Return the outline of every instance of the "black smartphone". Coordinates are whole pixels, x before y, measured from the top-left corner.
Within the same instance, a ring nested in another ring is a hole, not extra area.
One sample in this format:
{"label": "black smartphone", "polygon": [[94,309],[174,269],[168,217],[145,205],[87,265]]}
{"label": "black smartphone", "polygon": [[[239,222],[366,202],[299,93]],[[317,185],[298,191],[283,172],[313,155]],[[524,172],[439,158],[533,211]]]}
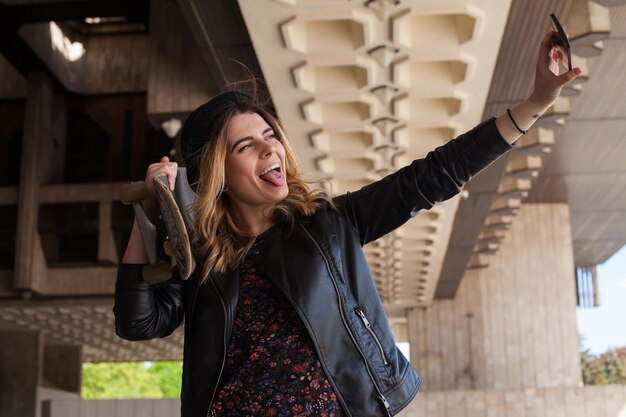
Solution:
{"label": "black smartphone", "polygon": [[567,65],[568,71],[571,71],[572,69],[571,48],[568,36],[563,27],[554,13],[550,14],[552,27],[553,31],[557,33],[560,41],[561,46],[563,46],[566,52],[567,56]]}

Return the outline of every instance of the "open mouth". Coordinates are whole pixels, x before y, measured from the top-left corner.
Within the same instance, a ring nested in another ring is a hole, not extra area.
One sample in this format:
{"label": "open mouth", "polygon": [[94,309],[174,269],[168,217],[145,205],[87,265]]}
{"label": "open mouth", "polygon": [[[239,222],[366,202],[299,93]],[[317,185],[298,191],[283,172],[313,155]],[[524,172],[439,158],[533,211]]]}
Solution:
{"label": "open mouth", "polygon": [[284,177],[281,171],[281,167],[280,163],[275,163],[264,170],[259,176],[263,180],[267,182],[276,186],[281,186],[285,183]]}

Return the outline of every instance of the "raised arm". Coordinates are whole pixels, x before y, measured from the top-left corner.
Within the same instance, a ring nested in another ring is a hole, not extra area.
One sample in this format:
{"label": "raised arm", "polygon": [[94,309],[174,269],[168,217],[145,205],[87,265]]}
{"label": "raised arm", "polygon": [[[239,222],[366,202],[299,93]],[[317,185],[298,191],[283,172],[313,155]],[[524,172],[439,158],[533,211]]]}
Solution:
{"label": "raised arm", "polygon": [[475,128],[431,152],[423,159],[414,161],[409,165],[390,175],[353,193],[349,193],[336,197],[334,201],[338,209],[356,230],[363,245],[378,238],[400,226],[420,210],[431,208],[435,202],[449,199],[461,190],[462,185],[512,147],[513,143],[554,103],[564,86],[580,75],[580,68],[559,75],[559,64],[566,55],[561,47],[557,46],[555,36],[552,31],[542,41],[536,66],[534,89],[529,98],[497,118],[486,121]]}
{"label": "raised arm", "polygon": [[513,143],[522,135],[522,131],[527,131],[549,107],[553,105],[560,94],[563,87],[578,77],[581,73],[580,68],[574,68],[570,71],[559,74],[559,63],[563,63],[567,67],[567,55],[562,47],[558,45],[556,32],[549,32],[544,38],[540,46],[539,54],[536,66],[534,86],[533,91],[529,97],[516,106],[510,109],[510,115],[506,112],[497,118],[496,123],[498,129],[501,134],[509,143]]}
{"label": "raised arm", "polygon": [[428,153],[426,157],[418,160],[392,174],[357,191],[338,196],[334,200],[336,206],[346,219],[357,230],[362,245],[377,239],[400,226],[422,209],[430,209],[436,202],[447,200],[460,192],[462,185],[512,147],[500,134],[496,126],[495,119],[491,119]]}
{"label": "raised arm", "polygon": [[[154,192],[153,177],[166,173],[170,187],[173,191],[177,172],[177,163],[169,161],[169,157],[165,156],[157,163],[151,164],[147,170],[145,181],[146,186],[150,193],[150,197],[143,202],[144,210],[148,213],[150,217],[156,219],[159,213],[158,204],[155,191]],[[143,241],[136,220],[135,221],[131,233],[122,261],[122,263],[131,264],[148,264],[148,257],[145,250]]]}
{"label": "raised arm", "polygon": [[[119,267],[115,291],[115,302],[114,309],[116,334],[124,339],[133,340],[144,340],[159,337],[164,337],[172,333],[181,323],[184,317],[185,293],[186,283],[175,275],[169,280],[161,284],[151,285],[144,282],[141,271],[143,266],[148,263],[148,259],[137,223],[135,221],[122,262]],[[174,186],[177,165],[164,156],[159,163],[150,165],[146,177],[146,184],[151,192],[152,197],[144,201],[144,209],[154,218],[158,218],[158,207],[152,184],[152,178],[163,173],[167,174],[172,190]]]}

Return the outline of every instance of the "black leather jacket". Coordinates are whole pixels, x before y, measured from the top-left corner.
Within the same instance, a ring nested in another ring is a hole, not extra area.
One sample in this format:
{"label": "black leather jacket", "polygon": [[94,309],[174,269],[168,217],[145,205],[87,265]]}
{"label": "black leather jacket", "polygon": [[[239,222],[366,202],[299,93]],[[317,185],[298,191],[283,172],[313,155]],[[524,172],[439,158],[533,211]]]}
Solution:
{"label": "black leather jacket", "polygon": [[[394,416],[412,400],[420,384],[420,379],[396,346],[382,305],[362,251],[362,246],[399,227],[420,210],[430,208],[437,201],[448,199],[459,192],[461,185],[511,147],[499,134],[492,119],[393,174],[358,191],[334,198],[336,209],[327,204],[310,217],[299,219],[293,228],[269,233],[261,244],[254,246],[249,255],[283,293],[301,318],[312,339],[324,371],[347,415],[357,417]],[[186,316],[182,396],[182,417],[206,417],[220,378],[238,301],[238,272],[214,274],[205,285],[199,285],[199,274],[195,273],[188,281],[181,281],[175,277],[163,284],[151,286],[141,281],[141,265],[120,265],[115,300],[116,333],[124,339],[137,340],[168,336],[179,326]]]}

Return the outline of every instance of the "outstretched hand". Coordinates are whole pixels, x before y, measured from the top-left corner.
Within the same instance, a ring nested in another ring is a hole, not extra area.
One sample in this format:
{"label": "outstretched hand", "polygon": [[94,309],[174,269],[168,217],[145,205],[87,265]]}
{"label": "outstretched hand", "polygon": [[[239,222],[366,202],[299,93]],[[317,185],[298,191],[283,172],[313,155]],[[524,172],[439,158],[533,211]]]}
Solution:
{"label": "outstretched hand", "polygon": [[560,74],[560,63],[567,69],[568,63],[567,53],[564,48],[559,42],[559,38],[556,32],[550,31],[544,38],[541,44],[537,63],[536,67],[534,89],[529,99],[537,104],[547,108],[553,104],[560,94],[563,87],[578,77],[581,73],[581,69],[577,67]]}

